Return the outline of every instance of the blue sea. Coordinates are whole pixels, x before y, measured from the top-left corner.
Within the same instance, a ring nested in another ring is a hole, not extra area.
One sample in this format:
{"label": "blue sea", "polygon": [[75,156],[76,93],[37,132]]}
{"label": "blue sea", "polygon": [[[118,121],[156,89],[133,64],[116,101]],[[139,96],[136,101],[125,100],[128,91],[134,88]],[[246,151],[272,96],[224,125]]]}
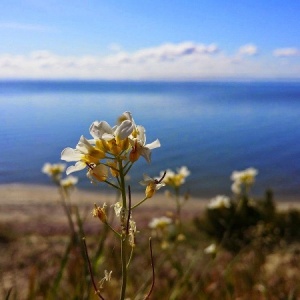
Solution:
{"label": "blue sea", "polygon": [[[131,111],[137,124],[143,125],[147,131],[147,143],[159,138],[162,147],[153,150],[151,165],[141,160],[133,167],[131,175],[132,190],[141,191],[141,187],[135,183],[142,179],[142,174],[146,173],[152,176],[158,176],[160,171],[168,168],[175,169],[184,165],[190,169],[191,174],[182,190],[199,197],[212,197],[218,194],[231,194],[230,188],[231,184],[230,176],[233,171],[253,167],[259,171],[253,193],[261,196],[267,188],[272,188],[277,198],[300,197],[300,82],[126,82],[83,81],[0,81],[0,115],[1,119],[0,134],[0,183],[19,183],[50,184],[48,177],[40,172],[44,162],[60,163],[60,153],[66,147],[75,147],[81,134],[89,138],[89,127],[94,120],[107,120],[112,126],[119,115],[125,111]],[[80,178],[79,189],[108,190],[104,185],[92,187],[83,171],[75,174]]]}

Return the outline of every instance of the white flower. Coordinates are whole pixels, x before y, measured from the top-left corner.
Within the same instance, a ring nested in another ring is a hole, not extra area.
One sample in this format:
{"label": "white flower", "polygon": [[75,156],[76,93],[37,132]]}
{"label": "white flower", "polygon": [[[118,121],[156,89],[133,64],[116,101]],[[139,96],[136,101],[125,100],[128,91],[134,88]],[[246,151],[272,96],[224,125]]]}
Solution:
{"label": "white flower", "polygon": [[146,144],[146,131],[144,127],[139,125],[138,125],[130,138],[130,143],[132,147],[132,150],[130,154],[130,160],[133,162],[137,160],[141,156],[143,156],[149,164],[151,161],[151,150],[160,147],[161,145],[158,139],[157,139],[153,142],[149,144]]}
{"label": "white flower", "polygon": [[166,183],[160,182],[156,179],[154,179],[150,177],[146,174],[143,175],[144,179],[138,183],[142,184],[140,185],[146,186],[146,190],[145,193],[147,198],[151,198],[157,190],[158,190],[162,187],[166,185],[164,184]]}
{"label": "white flower", "polygon": [[242,171],[234,171],[231,176],[231,179],[236,182],[240,182],[249,185],[253,184],[255,181],[255,177],[258,173],[258,171],[256,169],[252,168],[248,168]]}
{"label": "white flower", "polygon": [[60,181],[60,185],[65,188],[70,188],[75,186],[78,182],[78,178],[71,175],[61,180]]}
{"label": "white flower", "polygon": [[79,141],[75,149],[69,147],[64,149],[61,154],[61,159],[70,162],[76,161],[76,164],[67,168],[66,173],[68,175],[73,172],[83,170],[87,165],[92,164],[98,164],[99,160],[105,157],[105,153],[103,150],[96,147],[90,144],[90,142],[83,136],[81,136]]}
{"label": "white flower", "polygon": [[105,121],[100,121],[102,122],[96,121],[94,121],[91,125],[89,130],[90,132],[90,133],[94,139],[102,139],[102,136],[105,134],[112,134],[113,136],[113,128]]}
{"label": "white flower", "polygon": [[185,178],[190,175],[190,172],[186,166],[182,166],[181,168],[177,169],[178,174],[179,174],[183,177]]}
{"label": "white flower", "polygon": [[241,186],[243,185],[247,188],[248,188],[254,184],[256,175],[258,174],[258,171],[256,169],[252,168],[248,168],[242,171],[234,171],[231,176],[231,180],[235,181],[234,182],[231,188],[234,194],[239,194],[241,193]]}
{"label": "white flower", "polygon": [[240,194],[241,192],[241,183],[237,181],[235,182],[231,185],[231,189],[234,194]]}
{"label": "white flower", "polygon": [[211,200],[209,204],[208,203],[208,208],[211,209],[229,208],[230,208],[231,205],[230,198],[226,196],[222,195],[219,195],[212,199]]}
{"label": "white flower", "polygon": [[42,169],[42,171],[45,175],[46,174],[51,177],[56,177],[56,178],[61,176],[61,175],[64,171],[67,165],[60,163],[55,164],[45,163]]}
{"label": "white flower", "polygon": [[173,222],[172,219],[164,216],[163,217],[157,218],[153,218],[149,224],[149,227],[152,229],[163,229],[165,228]]}
{"label": "white flower", "polygon": [[204,252],[207,254],[215,254],[217,249],[216,244],[214,244],[214,243],[210,245],[204,249]]}
{"label": "white flower", "polygon": [[124,120],[118,125],[114,125],[116,126],[112,127],[105,121],[100,121],[102,122],[97,121],[93,122],[91,126],[90,127],[90,132],[92,136],[96,139],[102,139],[107,141],[111,140],[115,138],[118,140],[122,140],[126,138],[131,134],[134,129],[134,123],[130,112],[125,112],[122,116],[124,115]]}
{"label": "white flower", "polygon": [[[177,173],[169,169],[167,169],[165,176],[163,180],[163,181],[165,184],[173,187],[176,188],[180,186],[185,183],[185,181],[186,177],[190,175],[190,172],[186,166],[182,166],[182,167],[177,169]],[[163,176],[164,171],[159,174],[161,175],[159,176]]]}

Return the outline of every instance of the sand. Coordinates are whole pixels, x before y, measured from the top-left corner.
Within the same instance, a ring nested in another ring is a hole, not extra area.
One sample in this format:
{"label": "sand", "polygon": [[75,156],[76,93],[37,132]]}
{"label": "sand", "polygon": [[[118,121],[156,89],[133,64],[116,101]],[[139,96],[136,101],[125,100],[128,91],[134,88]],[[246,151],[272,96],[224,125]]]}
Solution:
{"label": "sand", "polygon": [[[15,184],[5,184],[0,186],[0,224],[4,224],[9,225],[11,229],[15,229],[25,233],[33,232],[46,235],[56,232],[63,233],[68,230],[66,216],[62,207],[59,193],[56,187],[37,185]],[[99,192],[94,192],[84,191],[76,189],[71,194],[70,205],[78,207],[80,215],[85,221],[87,225],[87,230],[93,230],[93,228],[99,226],[96,219],[92,218],[91,213],[94,203],[97,203],[100,207],[105,201],[109,208],[111,204],[116,203],[117,199],[116,194],[103,192],[99,186]],[[164,192],[159,191],[153,198],[149,199],[133,211],[134,218],[139,220],[143,226],[147,226],[153,217],[159,217],[170,214],[175,213],[175,200],[166,196]],[[182,212],[182,218],[187,220],[201,215],[209,200],[204,198],[190,198],[183,207]],[[300,204],[296,199],[275,202],[280,209],[299,208]],[[142,194],[132,194],[132,204],[139,202],[145,196]]]}
{"label": "sand", "polygon": [[[26,233],[36,232],[37,234],[50,235],[55,232],[64,233],[68,230],[66,216],[63,209],[59,192],[56,187],[36,185],[14,184],[0,185],[0,224],[6,224],[12,229]],[[91,212],[95,203],[101,207],[105,201],[108,208],[113,204],[117,202],[117,195],[113,193],[104,193],[99,186],[99,192],[82,191],[77,189],[72,191],[69,204],[72,206],[77,206],[81,217],[84,219],[88,230],[93,230],[93,228],[100,226],[96,219],[92,218]],[[159,217],[170,214],[175,213],[175,200],[169,197],[166,197],[164,193],[159,191],[154,197],[146,201],[133,212],[134,218],[139,220],[142,226],[147,226],[153,217]],[[207,204],[208,199],[204,199],[190,198],[183,207],[182,216],[187,220],[200,215]],[[144,194],[132,194],[132,201],[133,205],[144,198]]]}

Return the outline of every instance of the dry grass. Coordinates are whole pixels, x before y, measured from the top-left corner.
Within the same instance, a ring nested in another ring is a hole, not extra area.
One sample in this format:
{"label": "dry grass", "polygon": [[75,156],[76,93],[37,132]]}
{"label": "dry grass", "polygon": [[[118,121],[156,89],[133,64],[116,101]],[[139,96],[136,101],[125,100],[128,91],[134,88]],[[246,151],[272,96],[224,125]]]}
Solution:
{"label": "dry grass", "polygon": [[[224,250],[218,251],[216,256],[205,254],[203,250],[213,241],[195,227],[193,219],[201,215],[207,203],[206,199],[190,199],[183,208],[183,220],[185,240],[178,242],[172,241],[172,233],[168,238],[169,247],[162,249],[160,241],[153,237],[153,247],[155,267],[155,286],[151,299],[300,299],[300,241],[288,244],[282,239],[276,246],[271,248],[255,241],[234,254]],[[1,269],[0,286],[0,297],[4,300],[11,287],[10,299],[97,299],[91,287],[80,240],[71,240],[67,220],[59,201],[59,197],[55,188],[50,187],[11,185],[0,186],[1,203],[0,218],[0,265]],[[119,243],[112,234],[105,231],[103,224],[92,218],[90,213],[94,202],[100,205],[104,202],[114,203],[116,198],[114,194],[98,194],[76,191],[72,197],[72,206],[77,207],[84,224],[84,230],[97,281],[102,278],[105,269],[113,271],[113,280],[103,288],[104,299],[118,299],[120,287],[119,260]],[[146,226],[152,218],[161,216],[174,211],[174,204],[171,199],[166,198],[161,194],[148,201],[133,213],[140,232],[137,237],[137,245],[129,272],[130,276],[128,292],[132,299],[142,299],[149,289],[152,281],[148,239],[152,233]],[[133,202],[142,198],[138,195],[134,195]],[[291,202],[288,207],[297,205]]]}

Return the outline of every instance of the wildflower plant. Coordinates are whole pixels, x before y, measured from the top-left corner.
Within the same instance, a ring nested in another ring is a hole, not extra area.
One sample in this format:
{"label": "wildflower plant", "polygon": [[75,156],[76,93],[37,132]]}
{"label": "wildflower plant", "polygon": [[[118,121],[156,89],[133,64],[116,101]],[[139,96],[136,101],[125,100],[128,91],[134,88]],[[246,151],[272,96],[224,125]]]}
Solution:
{"label": "wildflower plant", "polygon": [[[93,212],[93,216],[98,218],[104,224],[109,227],[120,241],[122,282],[120,295],[120,299],[125,299],[126,293],[128,267],[129,267],[135,245],[135,238],[137,231],[136,223],[133,218],[133,211],[145,201],[153,196],[158,189],[164,186],[163,180],[164,174],[158,179],[154,179],[144,173],[144,179],[140,183],[145,186],[145,197],[135,204],[131,200],[131,196],[130,185],[127,186],[126,180],[133,165],[142,157],[149,163],[151,162],[151,150],[160,147],[160,143],[158,139],[148,144],[146,142],[146,131],[144,127],[136,124],[130,112],[125,112],[117,119],[117,124],[112,127],[105,121],[96,121],[91,124],[90,129],[91,139],[87,139],[83,136],[81,136],[78,143],[75,148],[65,148],[61,154],[61,160],[75,163],[66,169],[67,175],[77,171],[86,170],[87,176],[92,183],[103,183],[115,189],[121,196],[121,200],[116,202],[113,206],[114,211],[120,222],[120,226],[116,229],[109,223],[106,211],[108,208],[105,203],[102,207],[95,204]],[[103,299],[99,289],[94,285],[95,291],[99,298]]]}
{"label": "wildflower plant", "polygon": [[271,192],[267,191],[265,195],[262,199],[255,199],[249,194],[255,182],[258,171],[253,168],[248,168],[244,170],[232,172],[230,179],[233,181],[232,187],[233,197],[229,197],[224,195],[219,195],[211,199],[207,206],[202,222],[198,223],[199,227],[215,239],[218,245],[226,248],[232,251],[237,251],[253,241],[254,232],[257,232],[257,228],[273,228],[275,220],[275,209]]}
{"label": "wildflower plant", "polygon": [[237,195],[241,195],[242,194],[246,195],[250,193],[250,189],[255,182],[255,179],[258,173],[256,169],[251,167],[246,169],[242,171],[234,171],[231,176],[231,181],[232,179],[233,183],[231,187],[233,193]]}
{"label": "wildflower plant", "polygon": [[53,182],[59,189],[60,194],[61,198],[61,202],[65,212],[68,219],[69,226],[72,234],[72,240],[75,236],[75,227],[71,212],[70,203],[70,193],[75,187],[78,182],[78,178],[74,176],[70,175],[64,178],[63,177],[63,173],[66,168],[66,164],[58,163],[52,164],[48,162],[43,165],[42,169],[42,173],[43,173],[49,176]]}
{"label": "wildflower plant", "polygon": [[168,168],[166,172],[161,172],[160,174],[160,178],[163,178],[162,182],[168,187],[172,190],[170,191],[169,195],[173,198],[175,198],[176,206],[176,213],[175,217],[177,226],[177,233],[180,240],[182,238],[181,225],[182,222],[181,217],[181,213],[182,207],[188,199],[188,194],[186,193],[183,197],[181,194],[181,189],[182,185],[186,182],[186,178],[190,175],[190,171],[189,170],[186,166],[182,166],[176,170],[177,172],[172,171],[174,170],[169,169]]}
{"label": "wildflower plant", "polygon": [[163,216],[158,218],[157,217],[153,218],[148,225],[149,227],[152,231],[155,237],[159,240],[160,240],[161,248],[164,249],[168,248],[169,244],[168,239],[173,223],[173,221],[170,217]]}

